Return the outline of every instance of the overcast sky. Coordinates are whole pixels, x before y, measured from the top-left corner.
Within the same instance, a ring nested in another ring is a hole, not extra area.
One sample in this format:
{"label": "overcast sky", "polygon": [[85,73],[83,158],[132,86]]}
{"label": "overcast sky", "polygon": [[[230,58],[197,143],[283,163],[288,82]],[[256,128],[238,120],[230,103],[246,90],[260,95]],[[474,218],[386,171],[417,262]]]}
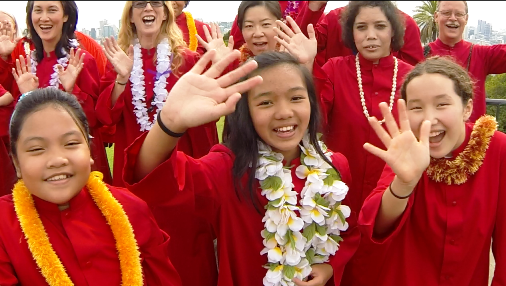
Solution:
{"label": "overcast sky", "polygon": [[[99,27],[99,21],[105,19],[117,26],[124,6],[124,2],[118,1],[76,1],[79,11],[78,30],[85,28]],[[191,1],[187,9],[193,14],[194,18],[202,18],[205,22],[216,21],[233,21],[237,12],[240,1]],[[504,20],[506,8],[506,1],[468,1],[469,13],[469,20],[468,25],[476,26],[479,19],[484,20],[492,24],[493,30],[499,30],[506,29],[506,23]],[[14,15],[17,19],[21,32],[26,26],[26,2],[22,1],[8,1],[8,5],[2,5],[2,9]],[[421,1],[399,1],[395,3],[402,11],[412,16],[415,8],[423,3]],[[329,1],[325,11],[327,12],[333,9],[346,5],[349,1]]]}

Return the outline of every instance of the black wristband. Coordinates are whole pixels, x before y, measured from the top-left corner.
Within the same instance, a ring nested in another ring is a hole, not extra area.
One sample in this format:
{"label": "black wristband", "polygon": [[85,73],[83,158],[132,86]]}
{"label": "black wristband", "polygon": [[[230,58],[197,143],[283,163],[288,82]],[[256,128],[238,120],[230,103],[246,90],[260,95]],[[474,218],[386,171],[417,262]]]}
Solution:
{"label": "black wristband", "polygon": [[128,82],[128,81],[124,83],[122,83],[117,80],[114,82],[120,85],[125,86]]}
{"label": "black wristband", "polygon": [[392,189],[392,186],[393,180],[390,184],[389,188],[392,195],[398,199],[406,199],[410,197],[413,192],[413,191],[409,194],[406,196],[402,197],[395,194]]}
{"label": "black wristband", "polygon": [[161,112],[162,111],[159,111],[157,117],[157,122],[159,126],[162,130],[163,132],[172,137],[179,138],[183,136],[184,135],[184,131],[183,133],[176,133],[170,130],[165,126],[161,120],[161,115],[160,117]]}

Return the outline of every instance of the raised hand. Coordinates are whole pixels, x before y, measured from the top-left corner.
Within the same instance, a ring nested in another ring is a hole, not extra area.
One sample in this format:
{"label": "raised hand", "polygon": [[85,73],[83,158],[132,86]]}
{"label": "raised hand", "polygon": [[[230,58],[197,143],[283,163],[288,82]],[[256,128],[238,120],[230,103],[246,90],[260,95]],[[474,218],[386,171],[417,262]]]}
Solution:
{"label": "raised hand", "polygon": [[212,64],[216,63],[225,57],[233,51],[234,41],[231,35],[229,39],[228,46],[225,45],[221,31],[218,25],[214,23],[210,23],[211,31],[209,31],[206,25],[203,26],[206,37],[206,40],[203,40],[198,34],[196,35],[199,41],[204,48],[208,51],[215,49],[216,53],[212,60]]}
{"label": "raised hand", "polygon": [[26,60],[21,54],[19,58],[20,59],[16,59],[16,69],[14,68],[12,69],[12,73],[15,80],[18,86],[19,90],[22,94],[37,89],[39,86],[39,81],[36,75],[31,73],[31,60]]}
{"label": "raised hand", "polygon": [[12,27],[10,22],[6,20],[5,22],[1,23],[0,24],[0,56],[5,59],[6,58],[11,54],[20,39],[21,38],[14,38],[14,34],[12,32]]}
{"label": "raised hand", "polygon": [[400,130],[394,118],[385,102],[380,103],[380,109],[385,121],[388,133],[384,129],[374,117],[369,118],[369,122],[375,132],[388,150],[383,150],[368,143],[364,144],[364,148],[369,152],[377,156],[386,162],[392,169],[403,184],[414,187],[430,163],[429,137],[431,125],[430,121],[424,121],[420,129],[419,141],[415,136],[411,130],[410,123],[407,114],[405,101],[399,98],[398,103],[398,107]]}
{"label": "raised hand", "polygon": [[317,52],[317,42],[314,29],[311,23],[308,26],[308,32],[309,38],[303,34],[299,27],[291,17],[287,16],[287,22],[291,25],[291,29],[286,24],[279,20],[275,21],[280,28],[274,26],[274,29],[277,34],[275,37],[276,41],[282,45],[288,52],[298,59],[299,63],[306,65],[310,63],[311,67]]}
{"label": "raised hand", "polygon": [[242,82],[236,83],[239,79],[255,69],[258,64],[254,61],[249,61],[238,68],[220,77],[222,73],[228,65],[240,56],[240,52],[236,50],[233,51],[220,61],[212,65],[204,74],[207,65],[215,55],[216,51],[212,50],[204,54],[191,70],[181,77],[174,86],[170,92],[164,105],[161,112],[162,121],[174,132],[183,132],[189,128],[198,126],[218,119],[222,116],[232,113],[235,109],[237,103],[241,97],[241,93],[250,89],[263,81],[259,75]]}
{"label": "raised hand", "polygon": [[126,54],[121,48],[120,48],[113,36],[109,38],[105,38],[104,43],[104,51],[106,56],[109,61],[113,66],[116,72],[125,82],[129,79],[133,66],[134,54],[133,47],[131,44]]}
{"label": "raised hand", "polygon": [[70,53],[70,59],[65,70],[61,65],[57,65],[59,79],[66,92],[70,93],[72,92],[76,81],[78,76],[82,69],[84,65],[84,58],[85,54],[79,48],[76,53],[73,48],[71,48]]}

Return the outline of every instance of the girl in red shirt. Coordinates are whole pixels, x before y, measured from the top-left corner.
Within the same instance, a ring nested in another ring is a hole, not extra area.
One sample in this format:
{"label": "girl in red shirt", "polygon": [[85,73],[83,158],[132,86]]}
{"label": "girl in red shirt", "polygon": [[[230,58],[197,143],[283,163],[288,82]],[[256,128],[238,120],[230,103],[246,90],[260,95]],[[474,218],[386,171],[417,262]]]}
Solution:
{"label": "girl in red shirt", "polygon": [[506,183],[506,135],[496,130],[498,125],[493,117],[485,115],[474,123],[468,123],[473,107],[473,83],[465,69],[450,59],[435,57],[417,65],[407,76],[401,88],[401,93],[403,100],[399,100],[399,127],[384,102],[379,105],[385,119],[388,132],[380,127],[375,117],[369,120],[376,133],[386,147],[384,151],[368,143],[364,145],[365,149],[383,160],[387,163],[377,187],[364,203],[359,220],[367,239],[386,249],[384,257],[378,259],[382,272],[375,280],[363,285],[407,285],[411,286],[432,285],[463,285],[484,286],[489,285],[489,263],[491,246],[496,264],[491,286],[497,286],[506,284]]}

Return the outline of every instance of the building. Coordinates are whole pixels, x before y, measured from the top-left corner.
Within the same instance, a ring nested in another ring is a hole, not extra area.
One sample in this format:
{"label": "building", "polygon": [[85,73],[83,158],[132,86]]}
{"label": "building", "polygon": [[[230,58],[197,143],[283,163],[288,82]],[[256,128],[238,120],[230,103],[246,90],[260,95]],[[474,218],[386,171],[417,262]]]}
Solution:
{"label": "building", "polygon": [[91,28],[90,35],[90,37],[94,39],[95,40],[97,40],[97,33],[95,28]]}

